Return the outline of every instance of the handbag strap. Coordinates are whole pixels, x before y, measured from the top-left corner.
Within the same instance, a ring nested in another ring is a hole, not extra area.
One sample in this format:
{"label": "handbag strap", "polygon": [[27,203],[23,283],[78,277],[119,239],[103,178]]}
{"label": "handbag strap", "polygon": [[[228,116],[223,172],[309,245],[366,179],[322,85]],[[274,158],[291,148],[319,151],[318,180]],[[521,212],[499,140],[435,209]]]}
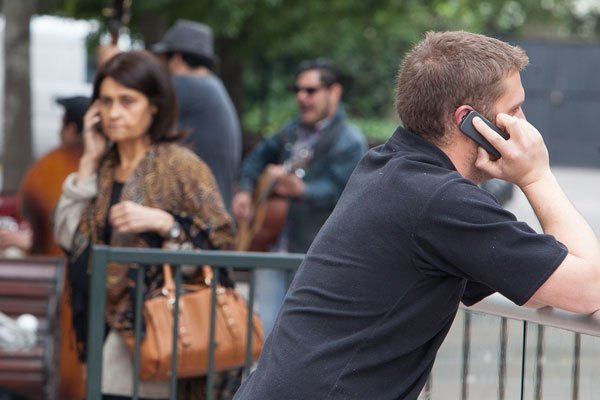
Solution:
{"label": "handbag strap", "polygon": [[172,274],[172,270],[170,264],[165,263],[164,265],[163,263],[163,276],[164,280],[163,289],[167,291],[169,293],[174,293],[175,289],[175,286]]}
{"label": "handbag strap", "polygon": [[210,287],[213,283],[214,277],[213,271],[211,267],[207,265],[203,265],[202,267],[202,271],[205,284]]}

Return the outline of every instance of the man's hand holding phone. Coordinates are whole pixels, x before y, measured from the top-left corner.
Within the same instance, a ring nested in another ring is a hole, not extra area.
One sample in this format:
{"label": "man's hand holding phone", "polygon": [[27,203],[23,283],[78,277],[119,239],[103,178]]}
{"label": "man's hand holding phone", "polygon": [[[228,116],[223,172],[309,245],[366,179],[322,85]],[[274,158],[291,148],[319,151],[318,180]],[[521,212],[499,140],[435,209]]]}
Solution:
{"label": "man's hand holding phone", "polygon": [[479,148],[478,156],[475,164],[477,168],[496,178],[500,178],[513,183],[522,188],[541,179],[550,173],[549,158],[548,152],[541,135],[537,129],[526,120],[499,112],[495,121],[498,127],[510,135],[510,139],[506,140],[491,128],[478,117],[473,118],[473,125],[502,156],[495,160],[484,149]]}

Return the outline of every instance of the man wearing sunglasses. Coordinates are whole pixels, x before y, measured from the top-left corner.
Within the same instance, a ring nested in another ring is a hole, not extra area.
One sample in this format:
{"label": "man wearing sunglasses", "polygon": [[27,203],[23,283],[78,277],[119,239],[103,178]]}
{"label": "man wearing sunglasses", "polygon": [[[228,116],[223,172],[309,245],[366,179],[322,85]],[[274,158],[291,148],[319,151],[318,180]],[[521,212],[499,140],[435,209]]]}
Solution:
{"label": "man wearing sunglasses", "polygon": [[[340,104],[343,92],[342,75],[331,61],[324,59],[315,59],[302,62],[297,69],[294,91],[299,113],[278,132],[260,142],[245,159],[241,169],[239,184],[240,191],[233,198],[233,212],[239,223],[250,221],[253,216],[253,199],[253,193],[259,177],[267,177],[272,194],[289,200],[289,208],[282,228],[274,243],[265,250],[303,253],[307,251],[313,239],[333,209],[352,171],[366,150],[366,140],[358,128],[348,123]],[[266,330],[269,331],[285,293],[285,278],[282,273],[274,271],[259,271],[257,293],[257,301]]]}

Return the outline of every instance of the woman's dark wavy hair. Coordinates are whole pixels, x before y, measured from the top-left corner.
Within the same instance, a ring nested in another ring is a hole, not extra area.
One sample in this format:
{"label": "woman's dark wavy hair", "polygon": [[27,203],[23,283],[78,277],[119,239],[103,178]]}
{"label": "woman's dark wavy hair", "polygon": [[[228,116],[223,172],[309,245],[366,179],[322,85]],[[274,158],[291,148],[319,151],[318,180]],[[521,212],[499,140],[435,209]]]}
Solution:
{"label": "woman's dark wavy hair", "polygon": [[152,143],[180,141],[184,134],[176,129],[176,123],[178,108],[175,93],[168,73],[153,54],[147,51],[142,50],[119,53],[107,61],[98,71],[94,80],[92,102],[100,97],[100,87],[105,78],[109,77],[125,87],[139,91],[147,97],[150,103],[156,107],[157,111],[153,115],[151,124],[148,130]]}

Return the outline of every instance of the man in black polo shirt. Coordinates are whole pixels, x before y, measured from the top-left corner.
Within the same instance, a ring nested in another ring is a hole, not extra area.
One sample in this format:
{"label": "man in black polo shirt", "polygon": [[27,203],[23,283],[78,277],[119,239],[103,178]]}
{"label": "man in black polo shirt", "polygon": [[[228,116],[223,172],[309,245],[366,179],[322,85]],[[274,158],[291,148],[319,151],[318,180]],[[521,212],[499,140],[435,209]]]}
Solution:
{"label": "man in black polo shirt", "polygon": [[[430,33],[406,56],[398,76],[397,108],[403,124],[385,144],[369,151],[358,165],[332,215],[316,237],[291,286],[274,329],[265,346],[257,368],[236,394],[235,400],[350,399],[416,399],[430,372],[437,352],[450,327],[461,301],[469,306],[496,291],[520,305],[548,305],[586,314],[600,308],[600,249],[595,234],[566,198],[549,169],[548,153],[539,132],[526,121],[521,107],[525,97],[519,73],[529,61],[523,50],[489,37],[463,32]],[[523,191],[535,211],[545,233],[540,235],[505,209],[492,196],[475,184],[492,176],[512,182]],[[511,135],[506,141],[476,117],[474,125],[499,152],[502,158],[493,158],[458,129],[462,119],[474,108]]]}

